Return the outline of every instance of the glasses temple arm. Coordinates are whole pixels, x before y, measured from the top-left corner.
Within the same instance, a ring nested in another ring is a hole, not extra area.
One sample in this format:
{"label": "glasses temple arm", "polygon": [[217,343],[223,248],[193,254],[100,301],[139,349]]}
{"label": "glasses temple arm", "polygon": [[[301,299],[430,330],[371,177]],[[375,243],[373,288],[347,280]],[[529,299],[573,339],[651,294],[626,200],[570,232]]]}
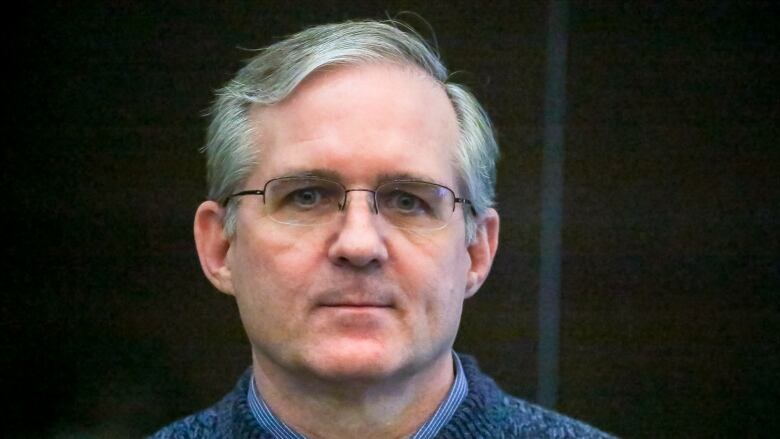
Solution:
{"label": "glasses temple arm", "polygon": [[471,212],[475,217],[478,216],[477,212],[473,204],[469,199],[455,197],[457,198],[454,199],[455,203],[461,203],[468,206]]}
{"label": "glasses temple arm", "polygon": [[264,195],[264,190],[245,190],[247,191],[242,191],[228,195],[228,196],[223,200],[222,205],[226,207],[231,198],[247,195]]}

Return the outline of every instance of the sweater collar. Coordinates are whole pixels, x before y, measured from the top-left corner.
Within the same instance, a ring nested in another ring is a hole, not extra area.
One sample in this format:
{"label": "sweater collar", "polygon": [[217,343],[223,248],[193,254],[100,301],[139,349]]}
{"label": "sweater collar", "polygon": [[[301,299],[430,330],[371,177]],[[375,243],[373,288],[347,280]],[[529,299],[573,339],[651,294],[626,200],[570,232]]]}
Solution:
{"label": "sweater collar", "polygon": [[[456,353],[452,352],[455,375],[453,383],[448,393],[430,418],[412,435],[409,439],[429,439],[434,438],[444,425],[448,423],[468,393],[468,384],[460,358]],[[307,439],[304,435],[297,432],[291,427],[286,424],[273,413],[264,401],[252,375],[247,392],[247,400],[250,411],[260,427],[269,432],[277,439]]]}

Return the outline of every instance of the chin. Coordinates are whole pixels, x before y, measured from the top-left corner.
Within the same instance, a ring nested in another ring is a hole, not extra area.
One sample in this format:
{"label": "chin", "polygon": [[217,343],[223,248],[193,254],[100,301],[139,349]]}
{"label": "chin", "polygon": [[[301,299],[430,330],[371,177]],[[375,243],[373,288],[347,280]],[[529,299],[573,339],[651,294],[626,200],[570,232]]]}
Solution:
{"label": "chin", "polygon": [[358,381],[365,380],[370,381],[386,379],[400,372],[404,367],[404,362],[401,355],[373,340],[371,341],[347,341],[337,346],[330,344],[320,346],[313,352],[309,352],[305,361],[310,372],[323,379],[337,381]]}

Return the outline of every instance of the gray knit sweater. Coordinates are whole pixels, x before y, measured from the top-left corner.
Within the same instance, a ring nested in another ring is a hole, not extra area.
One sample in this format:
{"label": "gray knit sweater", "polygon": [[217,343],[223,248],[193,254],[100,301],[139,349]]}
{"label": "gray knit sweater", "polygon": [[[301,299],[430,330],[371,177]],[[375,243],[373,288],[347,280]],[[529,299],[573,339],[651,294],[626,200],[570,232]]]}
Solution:
{"label": "gray knit sweater", "polygon": [[[470,391],[449,422],[442,428],[437,437],[443,439],[490,438],[610,438],[611,436],[580,422],[513,397],[503,392],[491,378],[480,372],[474,359],[468,356],[460,355]],[[274,439],[271,434],[260,427],[247,406],[247,393],[251,372],[247,371],[240,379],[235,389],[214,406],[171,424],[153,435],[153,439],[214,438],[227,439]]]}

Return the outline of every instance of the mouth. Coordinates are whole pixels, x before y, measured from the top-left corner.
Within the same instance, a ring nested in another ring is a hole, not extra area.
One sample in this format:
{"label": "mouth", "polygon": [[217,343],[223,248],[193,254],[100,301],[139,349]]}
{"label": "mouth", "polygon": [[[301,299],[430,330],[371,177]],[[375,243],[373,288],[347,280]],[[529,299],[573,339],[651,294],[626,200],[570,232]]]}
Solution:
{"label": "mouth", "polygon": [[330,293],[326,294],[318,299],[317,306],[324,308],[361,309],[388,308],[394,308],[395,304],[392,294],[379,293],[367,295],[368,294],[352,294],[334,291]]}
{"label": "mouth", "polygon": [[380,302],[366,301],[344,301],[340,302],[326,302],[319,305],[320,307],[333,308],[393,308],[392,304]]}

